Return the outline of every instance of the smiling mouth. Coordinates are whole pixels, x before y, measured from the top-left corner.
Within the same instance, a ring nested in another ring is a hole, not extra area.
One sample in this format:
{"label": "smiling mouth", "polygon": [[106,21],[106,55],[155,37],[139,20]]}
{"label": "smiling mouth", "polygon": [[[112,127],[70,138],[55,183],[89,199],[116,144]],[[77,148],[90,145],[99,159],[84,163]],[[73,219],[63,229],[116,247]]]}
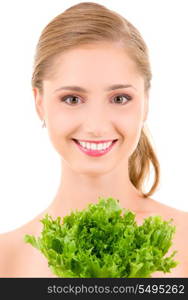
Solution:
{"label": "smiling mouth", "polygon": [[[74,139],[72,139],[81,151],[87,155],[95,157],[101,156],[109,152],[114,146],[114,144],[119,140],[117,139],[113,140],[112,139],[111,144],[109,144],[106,148],[105,146],[101,148],[100,146],[96,148],[96,147],[94,148],[86,147],[79,143],[78,140]],[[99,142],[98,144],[100,144]]]}

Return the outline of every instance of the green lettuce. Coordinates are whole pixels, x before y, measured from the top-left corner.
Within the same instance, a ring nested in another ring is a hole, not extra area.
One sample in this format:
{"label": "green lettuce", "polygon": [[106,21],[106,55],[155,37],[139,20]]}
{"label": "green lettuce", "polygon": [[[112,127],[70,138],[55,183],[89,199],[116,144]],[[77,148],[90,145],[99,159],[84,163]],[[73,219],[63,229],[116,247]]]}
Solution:
{"label": "green lettuce", "polygon": [[176,229],[177,228],[170,223],[174,220],[165,221],[159,216],[152,216],[145,218],[142,224],[138,226],[135,220],[135,215],[132,211],[120,208],[118,200],[111,198],[106,199],[100,198],[97,204],[89,204],[87,208],[80,211],[74,211],[62,218],[58,217],[54,220],[47,214],[39,221],[43,223],[43,229],[40,237],[26,234],[23,240],[36,248],[47,258],[49,268],[57,277],[78,278],[150,278],[154,271],[170,272],[179,262],[172,260],[177,251],[174,251],[170,256],[164,257],[172,244],[172,239]]}

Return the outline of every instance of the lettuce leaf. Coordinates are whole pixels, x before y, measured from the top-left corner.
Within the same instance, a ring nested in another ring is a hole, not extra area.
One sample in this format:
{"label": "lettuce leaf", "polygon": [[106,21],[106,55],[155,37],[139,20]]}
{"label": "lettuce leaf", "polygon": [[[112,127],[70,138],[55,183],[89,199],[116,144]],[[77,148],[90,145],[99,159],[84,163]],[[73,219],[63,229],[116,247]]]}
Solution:
{"label": "lettuce leaf", "polygon": [[24,241],[30,244],[37,249],[47,258],[49,267],[53,273],[59,277],[78,278],[150,278],[153,272],[159,271],[170,272],[179,262],[173,260],[176,250],[170,256],[166,257],[165,256],[172,244],[172,240],[176,227],[171,224],[173,220],[165,221],[159,216],[152,216],[145,218],[142,225],[138,226],[135,220],[135,215],[132,211],[120,208],[118,200],[111,198],[106,199],[100,198],[97,204],[89,204],[87,208],[80,211],[72,211],[70,215],[66,215],[64,218],[58,217],[54,220],[50,215],[46,214],[44,218],[39,221],[43,223],[43,229],[40,236],[36,237],[32,235],[24,235]]}

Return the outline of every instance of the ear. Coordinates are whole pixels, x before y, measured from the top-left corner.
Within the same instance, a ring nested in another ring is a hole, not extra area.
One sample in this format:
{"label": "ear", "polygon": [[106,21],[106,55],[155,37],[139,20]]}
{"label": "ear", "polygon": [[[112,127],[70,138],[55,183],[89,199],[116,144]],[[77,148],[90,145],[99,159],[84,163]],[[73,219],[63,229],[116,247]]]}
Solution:
{"label": "ear", "polygon": [[38,115],[41,120],[41,121],[45,119],[44,106],[44,102],[42,94],[39,92],[38,88],[33,88],[33,92],[35,101],[35,108]]}
{"label": "ear", "polygon": [[147,119],[149,108],[149,96],[147,93],[144,100],[144,110],[143,121],[144,123]]}

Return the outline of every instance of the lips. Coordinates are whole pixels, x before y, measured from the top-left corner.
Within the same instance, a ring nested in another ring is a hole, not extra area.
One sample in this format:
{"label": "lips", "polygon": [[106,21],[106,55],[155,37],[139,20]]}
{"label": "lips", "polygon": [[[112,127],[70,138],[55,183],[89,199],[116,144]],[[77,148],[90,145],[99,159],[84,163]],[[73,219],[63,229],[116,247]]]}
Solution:
{"label": "lips", "polygon": [[114,146],[114,145],[117,141],[117,139],[113,141],[112,142],[110,146],[108,148],[99,150],[88,149],[83,147],[80,144],[76,139],[72,139],[75,143],[79,149],[80,150],[87,155],[95,157],[104,155],[105,154],[109,152]]}

